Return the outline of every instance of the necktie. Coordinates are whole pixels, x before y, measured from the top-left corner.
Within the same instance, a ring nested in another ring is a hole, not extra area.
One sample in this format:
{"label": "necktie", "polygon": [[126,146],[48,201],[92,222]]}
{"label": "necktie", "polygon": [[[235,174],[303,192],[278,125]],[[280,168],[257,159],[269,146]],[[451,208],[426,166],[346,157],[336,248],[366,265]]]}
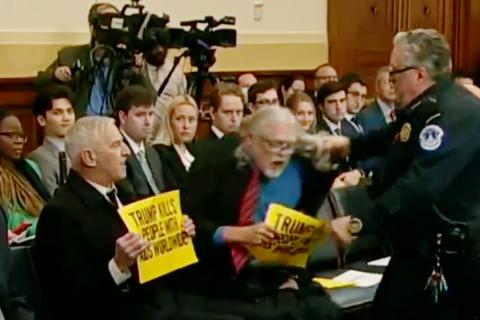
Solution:
{"label": "necktie", "polygon": [[390,116],[389,114],[391,122],[395,122],[396,120],[396,116],[395,111],[393,108],[390,112]]}
{"label": "necktie", "polygon": [[[239,213],[238,226],[247,226],[253,224],[253,217],[255,213],[258,206],[258,201],[260,197],[260,169],[254,168],[251,175],[249,182],[247,186],[246,191],[241,201]],[[231,247],[232,261],[235,268],[236,273],[238,274],[248,261],[248,253],[247,249],[240,245],[235,245]]]}
{"label": "necktie", "polygon": [[156,195],[160,193],[160,191],[153,178],[153,175],[145,155],[145,151],[141,150],[137,153],[137,157],[146,178],[148,184],[152,192]]}
{"label": "necktie", "polygon": [[354,126],[354,127],[358,133],[363,133],[363,129],[359,123],[358,124],[358,119],[354,116],[351,120]]}
{"label": "necktie", "polygon": [[118,209],[117,194],[117,190],[114,188],[109,191],[108,190],[107,194],[106,194],[110,202],[115,209]]}
{"label": "necktie", "polygon": [[341,131],[339,127],[338,127],[334,129],[334,134],[337,135],[341,135]]}

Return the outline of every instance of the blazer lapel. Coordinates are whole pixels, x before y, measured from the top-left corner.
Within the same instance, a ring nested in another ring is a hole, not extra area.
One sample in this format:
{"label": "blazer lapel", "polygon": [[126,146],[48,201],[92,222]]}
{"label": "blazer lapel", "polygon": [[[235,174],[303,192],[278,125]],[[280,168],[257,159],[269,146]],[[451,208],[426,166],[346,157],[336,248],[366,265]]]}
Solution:
{"label": "blazer lapel", "polygon": [[145,155],[153,176],[153,178],[158,188],[161,192],[165,189],[165,185],[164,181],[162,164],[158,154],[152,147],[146,147],[145,150]]}

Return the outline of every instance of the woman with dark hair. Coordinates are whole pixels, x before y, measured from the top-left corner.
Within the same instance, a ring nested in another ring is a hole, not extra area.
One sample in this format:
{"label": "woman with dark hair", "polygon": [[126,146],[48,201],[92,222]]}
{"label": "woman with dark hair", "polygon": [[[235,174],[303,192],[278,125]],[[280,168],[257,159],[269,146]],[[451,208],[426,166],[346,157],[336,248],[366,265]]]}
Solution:
{"label": "woman with dark hair", "polygon": [[18,234],[27,229],[27,236],[34,235],[38,218],[44,206],[51,196],[42,182],[39,169],[36,163],[22,157],[23,150],[26,139],[20,120],[5,109],[0,109],[0,204],[6,212],[9,232]]}
{"label": "woman with dark hair", "polygon": [[286,103],[286,107],[290,109],[303,129],[309,133],[315,133],[316,127],[316,113],[315,106],[312,100],[309,95],[304,92],[295,92],[288,98]]}

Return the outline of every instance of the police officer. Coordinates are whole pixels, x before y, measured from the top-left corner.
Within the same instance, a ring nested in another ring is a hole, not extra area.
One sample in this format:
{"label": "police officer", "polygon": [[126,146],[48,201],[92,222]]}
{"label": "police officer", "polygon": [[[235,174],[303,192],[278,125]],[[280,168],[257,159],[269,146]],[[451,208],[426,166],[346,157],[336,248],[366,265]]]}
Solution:
{"label": "police officer", "polygon": [[390,74],[396,90],[398,112],[397,121],[384,129],[352,140],[345,137],[329,137],[324,141],[326,150],[336,157],[362,158],[376,154],[386,156],[386,163],[374,174],[370,194],[374,199],[372,210],[377,230],[389,240],[392,250],[392,257],[377,292],[374,303],[374,315],[376,319],[473,319],[476,311],[474,298],[476,289],[480,287],[479,274],[478,241],[480,206],[480,100],[448,79],[451,67],[451,54],[446,38],[436,30],[418,29],[399,33],[394,38],[390,62],[391,69]]}

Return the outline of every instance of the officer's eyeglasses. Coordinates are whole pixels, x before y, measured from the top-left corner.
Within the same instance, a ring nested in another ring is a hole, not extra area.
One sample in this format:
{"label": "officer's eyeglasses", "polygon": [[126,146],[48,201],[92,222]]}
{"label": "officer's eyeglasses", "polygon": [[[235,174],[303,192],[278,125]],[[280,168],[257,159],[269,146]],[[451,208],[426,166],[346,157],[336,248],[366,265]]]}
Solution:
{"label": "officer's eyeglasses", "polygon": [[395,75],[397,75],[405,72],[411,70],[417,69],[420,67],[414,66],[408,66],[403,68],[397,69],[393,67],[390,67],[389,75],[390,81],[391,83],[395,83]]}

